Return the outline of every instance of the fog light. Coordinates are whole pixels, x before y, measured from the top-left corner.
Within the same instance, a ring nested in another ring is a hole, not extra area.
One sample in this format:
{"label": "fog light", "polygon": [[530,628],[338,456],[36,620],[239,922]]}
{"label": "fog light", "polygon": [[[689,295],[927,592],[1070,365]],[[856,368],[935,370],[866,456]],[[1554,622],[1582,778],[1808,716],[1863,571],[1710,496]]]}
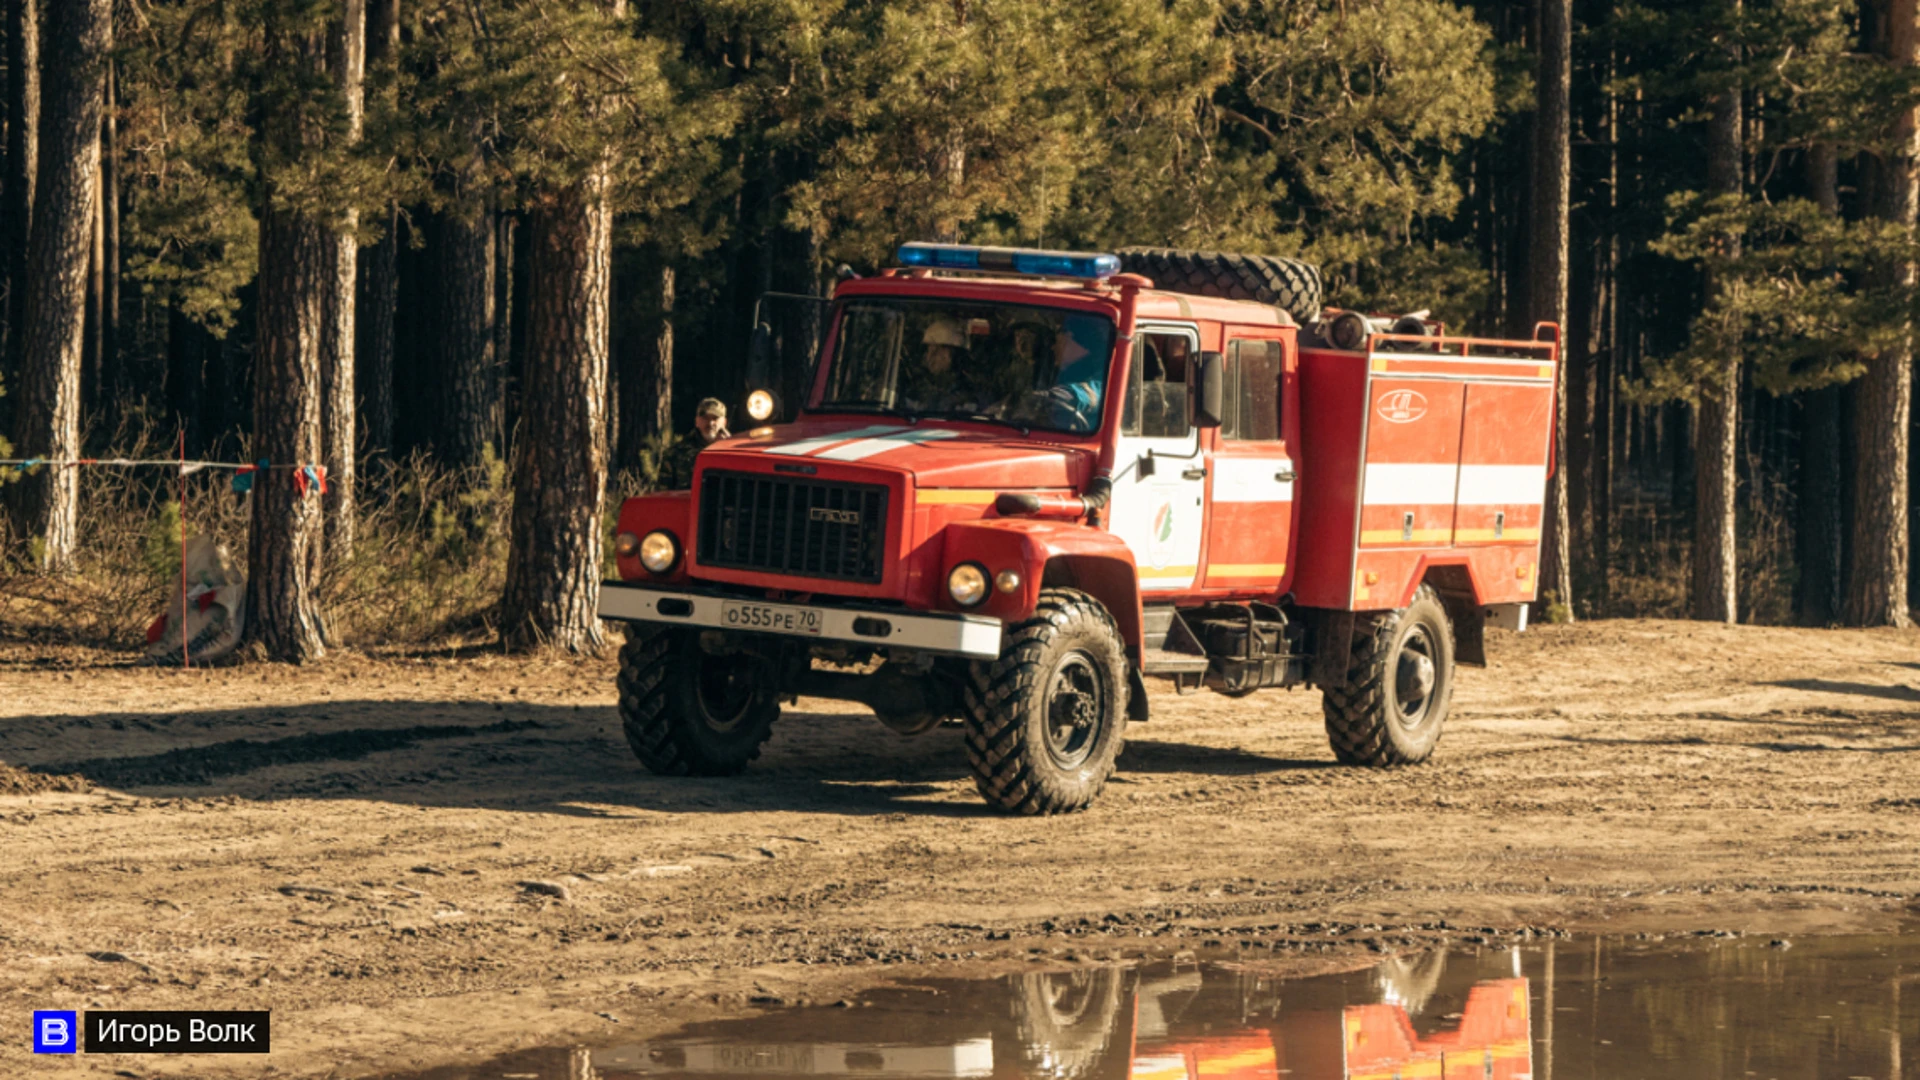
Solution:
{"label": "fog light", "polygon": [[651,572],[663,575],[678,562],[679,552],[677,543],[671,534],[663,530],[657,530],[647,534],[639,543],[639,558],[643,566]]}
{"label": "fog light", "polygon": [[746,409],[749,416],[756,421],[764,421],[773,415],[776,405],[775,398],[770,391],[763,389],[751,391],[747,399]]}
{"label": "fog light", "polygon": [[1004,569],[997,574],[994,579],[996,588],[1003,593],[1010,594],[1015,592],[1021,587],[1022,581],[1021,575],[1014,569]]}
{"label": "fog light", "polygon": [[622,558],[632,557],[639,550],[640,538],[633,533],[621,532],[616,535],[614,544],[616,555]]}
{"label": "fog light", "polygon": [[978,565],[967,563],[954,567],[950,572],[947,583],[950,595],[954,601],[964,607],[976,606],[985,598],[988,588],[987,574]]}

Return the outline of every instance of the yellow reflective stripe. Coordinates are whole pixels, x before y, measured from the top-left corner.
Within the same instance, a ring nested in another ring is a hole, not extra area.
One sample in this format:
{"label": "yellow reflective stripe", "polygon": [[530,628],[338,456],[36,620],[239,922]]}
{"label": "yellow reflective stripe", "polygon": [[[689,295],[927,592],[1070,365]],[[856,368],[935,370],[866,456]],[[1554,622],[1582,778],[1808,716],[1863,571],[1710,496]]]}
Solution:
{"label": "yellow reflective stripe", "polygon": [[1171,579],[1191,577],[1195,574],[1197,567],[1193,565],[1173,566],[1162,568],[1138,567],[1138,577],[1145,579]]}
{"label": "yellow reflective stripe", "polygon": [[1460,529],[1455,531],[1454,538],[1456,542],[1516,541],[1538,541],[1542,532],[1537,528],[1527,528],[1509,527],[1497,534],[1494,529]]}
{"label": "yellow reflective stripe", "polygon": [[1362,545],[1373,544],[1436,543],[1451,541],[1455,535],[1453,529],[1413,529],[1410,536],[1404,529],[1392,529],[1388,530],[1363,530],[1361,534]]}
{"label": "yellow reflective stripe", "polygon": [[970,505],[991,505],[1000,493],[996,490],[984,489],[921,489],[916,492],[917,503],[933,505],[949,504]]}
{"label": "yellow reflective stripe", "polygon": [[1259,564],[1221,564],[1209,563],[1207,570],[1207,577],[1278,577],[1284,575],[1285,563]]}

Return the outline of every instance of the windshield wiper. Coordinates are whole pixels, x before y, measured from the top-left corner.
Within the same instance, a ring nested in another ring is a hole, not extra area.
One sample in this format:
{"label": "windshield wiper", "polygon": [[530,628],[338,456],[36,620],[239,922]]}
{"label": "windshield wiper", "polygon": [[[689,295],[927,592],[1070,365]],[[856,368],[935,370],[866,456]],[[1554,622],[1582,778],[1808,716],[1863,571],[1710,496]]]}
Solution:
{"label": "windshield wiper", "polygon": [[1025,422],[979,413],[970,413],[955,418],[994,424],[1011,427],[1019,431],[1023,437],[1029,437],[1031,433],[1031,425]]}

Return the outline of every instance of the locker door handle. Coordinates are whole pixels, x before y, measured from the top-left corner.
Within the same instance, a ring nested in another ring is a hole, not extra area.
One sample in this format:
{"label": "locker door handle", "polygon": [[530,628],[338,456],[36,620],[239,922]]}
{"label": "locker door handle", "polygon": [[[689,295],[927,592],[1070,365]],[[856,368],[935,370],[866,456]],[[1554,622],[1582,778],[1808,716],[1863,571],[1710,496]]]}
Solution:
{"label": "locker door handle", "polygon": [[1182,471],[1182,478],[1185,480],[1200,480],[1206,478],[1207,472],[1205,468],[1193,468]]}
{"label": "locker door handle", "polygon": [[1290,483],[1296,479],[1296,474],[1294,470],[1290,469],[1285,469],[1274,474],[1275,481]]}

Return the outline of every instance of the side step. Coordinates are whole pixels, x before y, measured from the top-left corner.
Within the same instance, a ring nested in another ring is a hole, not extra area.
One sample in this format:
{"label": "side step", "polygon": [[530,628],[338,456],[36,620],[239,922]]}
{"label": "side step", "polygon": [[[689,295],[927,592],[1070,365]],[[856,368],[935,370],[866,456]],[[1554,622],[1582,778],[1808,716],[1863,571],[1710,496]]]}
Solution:
{"label": "side step", "polygon": [[1163,649],[1145,649],[1143,653],[1142,674],[1160,676],[1173,676],[1185,674],[1204,674],[1209,668],[1209,658],[1203,655],[1173,652]]}

